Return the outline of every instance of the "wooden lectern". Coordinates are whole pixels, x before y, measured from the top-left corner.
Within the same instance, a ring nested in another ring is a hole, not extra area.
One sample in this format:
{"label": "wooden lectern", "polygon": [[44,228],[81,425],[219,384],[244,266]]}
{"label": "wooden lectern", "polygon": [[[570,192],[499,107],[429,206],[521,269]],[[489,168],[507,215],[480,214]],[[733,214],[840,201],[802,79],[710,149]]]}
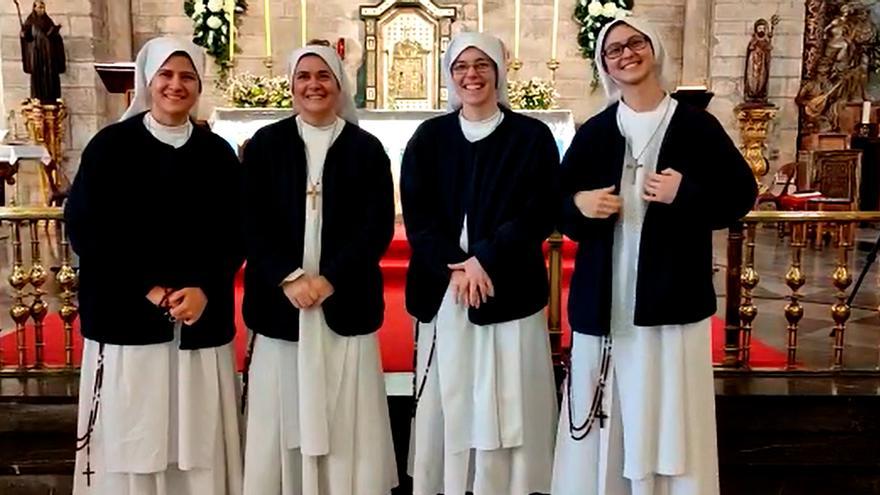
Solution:
{"label": "wooden lectern", "polygon": [[135,64],[132,62],[121,62],[117,63],[98,63],[94,64],[95,69],[108,91],[113,94],[125,94],[126,100],[126,106],[130,105],[133,95],[135,72]]}

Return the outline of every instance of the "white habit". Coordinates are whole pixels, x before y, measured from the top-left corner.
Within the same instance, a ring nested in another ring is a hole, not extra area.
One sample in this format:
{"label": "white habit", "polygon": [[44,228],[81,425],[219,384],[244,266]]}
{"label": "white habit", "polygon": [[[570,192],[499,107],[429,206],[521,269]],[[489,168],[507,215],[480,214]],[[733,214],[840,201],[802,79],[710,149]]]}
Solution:
{"label": "white habit", "polygon": [[[238,409],[239,393],[232,345],[194,350],[179,350],[180,322],[175,328],[175,340],[167,343],[137,346],[105,345],[103,353],[104,368],[98,415],[88,448],[76,452],[73,495],[241,495],[242,477],[241,440]],[[88,430],[100,343],[85,339],[80,382],[78,417],[78,437],[85,435]],[[171,146],[180,147],[189,139],[192,124],[173,127],[160,125],[148,112],[143,123],[155,138]]]}
{"label": "white habit", "polygon": [[[384,381],[376,334],[348,337],[338,335],[327,326],[322,308],[300,310],[299,343],[289,342],[257,335],[250,370],[244,494],[250,495],[386,495],[398,484]],[[297,116],[297,123],[307,150],[308,187],[322,191],[321,180],[326,154],[347,123],[340,118],[328,127],[313,127]],[[321,255],[322,195],[306,196],[303,266],[291,276],[302,274],[318,275]]]}
{"label": "white habit", "polygon": [[[559,423],[552,495],[718,495],[718,482],[714,393],[709,319],[694,324],[651,327],[634,327],[637,269],[642,226],[647,204],[641,197],[646,173],[655,171],[662,142],[677,102],[667,96],[655,111],[636,113],[621,101],[618,113],[618,126],[627,143],[627,151],[642,167],[624,166],[620,190],[623,206],[614,234],[611,331],[612,339],[611,369],[603,407],[609,418],[602,429],[597,421],[589,435],[581,441],[573,440],[569,430],[568,401],[564,400]],[[574,333],[570,375],[574,422],[579,425],[586,419],[599,375],[602,338]]]}
{"label": "white habit", "polygon": [[[477,495],[528,495],[535,492],[549,493],[557,409],[548,335],[544,310],[522,319],[485,326],[474,325],[468,319],[467,309],[454,301],[451,290],[447,291],[433,322],[418,322],[416,381],[425,388],[418,402],[411,437],[409,473],[414,476],[413,495],[464,495],[467,491]],[[499,112],[485,121],[470,122],[460,119],[464,136],[471,142],[481,140],[493,132],[504,118]],[[468,250],[467,221],[465,217],[460,240],[461,249]],[[435,337],[436,344],[432,361],[428,368],[429,357]]]}

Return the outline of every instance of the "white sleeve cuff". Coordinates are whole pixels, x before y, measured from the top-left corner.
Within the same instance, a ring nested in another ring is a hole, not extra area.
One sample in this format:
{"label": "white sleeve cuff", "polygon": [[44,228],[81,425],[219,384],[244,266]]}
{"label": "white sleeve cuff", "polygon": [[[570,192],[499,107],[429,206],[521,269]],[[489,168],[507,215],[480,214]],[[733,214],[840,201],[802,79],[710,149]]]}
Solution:
{"label": "white sleeve cuff", "polygon": [[293,282],[305,274],[305,272],[302,268],[298,268],[293,272],[283,279],[280,285],[282,286],[287,283]]}

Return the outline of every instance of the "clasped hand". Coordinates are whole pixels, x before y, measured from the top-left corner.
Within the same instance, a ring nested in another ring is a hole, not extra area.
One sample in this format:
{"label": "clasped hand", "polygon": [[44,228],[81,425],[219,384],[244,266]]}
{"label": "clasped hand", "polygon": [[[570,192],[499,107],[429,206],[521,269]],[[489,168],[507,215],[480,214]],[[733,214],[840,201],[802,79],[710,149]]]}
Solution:
{"label": "clasped hand", "polygon": [[494,297],[494,286],[491,279],[478,261],[476,257],[472,257],[463,262],[447,265],[452,270],[450,284],[455,302],[468,307],[479,308],[481,304],[486,303],[489,297]]}
{"label": "clasped hand", "polygon": [[319,306],[334,293],[334,288],[330,282],[323,276],[315,276],[304,274],[294,280],[283,285],[283,290],[285,295],[296,308],[301,310]]}
{"label": "clasped hand", "polygon": [[148,300],[157,306],[167,310],[170,317],[176,321],[180,321],[189,326],[194,325],[201,317],[206,307],[208,301],[206,296],[202,289],[197,287],[188,287],[177,290],[156,286],[147,295]]}

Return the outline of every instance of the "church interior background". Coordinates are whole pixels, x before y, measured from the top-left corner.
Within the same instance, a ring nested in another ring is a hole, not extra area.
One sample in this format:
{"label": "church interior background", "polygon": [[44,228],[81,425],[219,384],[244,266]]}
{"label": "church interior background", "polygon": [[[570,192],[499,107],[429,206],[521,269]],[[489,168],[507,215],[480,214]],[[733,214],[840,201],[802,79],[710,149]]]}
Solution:
{"label": "church interior background", "polygon": [[[81,345],[76,329],[76,261],[66,242],[59,207],[87,142],[100,128],[119,119],[128,101],[133,57],[146,40],[164,33],[199,39],[211,53],[197,118],[239,150],[256,129],[289,114],[290,97],[285,92],[286,55],[309,40],[323,40],[338,51],[353,82],[362,126],[380,139],[391,157],[396,180],[404,145],[420,122],[444,111],[447,91],[438,66],[450,37],[463,29],[497,34],[507,45],[514,106],[548,124],[563,154],[579,125],[605,105],[580,41],[589,39],[589,19],[610,19],[627,9],[654,22],[663,37],[674,68],[667,81],[678,97],[708,108],[740,147],[762,187],[754,212],[715,238],[715,278],[719,309],[713,324],[722,491],[731,494],[880,494],[880,269],[867,263],[880,231],[880,0],[855,0],[374,0],[47,0],[45,6],[63,41],[63,63],[53,66],[60,76],[60,100],[31,101],[33,80],[23,65],[22,21],[31,11],[31,1],[0,0],[0,201],[0,478],[0,494],[69,493],[75,416],[76,373]],[[412,328],[403,310],[402,275],[409,252],[401,226],[384,261],[388,314],[380,335],[396,441],[405,461],[412,361]],[[574,247],[556,235],[547,241],[552,293],[547,315],[556,364],[563,362],[569,337],[564,309]],[[248,338],[239,320],[238,348],[243,349]]]}

